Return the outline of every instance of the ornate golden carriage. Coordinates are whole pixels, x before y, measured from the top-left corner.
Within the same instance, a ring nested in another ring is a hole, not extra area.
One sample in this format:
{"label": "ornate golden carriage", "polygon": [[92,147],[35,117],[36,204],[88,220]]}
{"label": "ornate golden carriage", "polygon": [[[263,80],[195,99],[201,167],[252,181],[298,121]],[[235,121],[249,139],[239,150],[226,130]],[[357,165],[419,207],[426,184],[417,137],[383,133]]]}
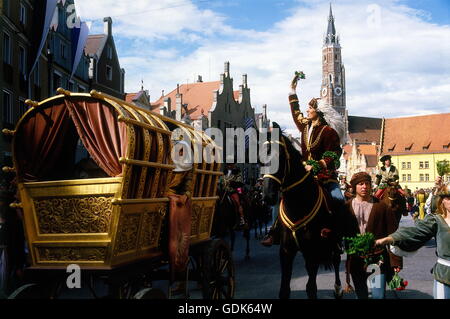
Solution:
{"label": "ornate golden carriage", "polygon": [[[58,88],[58,95],[40,102],[26,101],[31,107],[19,121],[14,131],[3,131],[13,136],[13,159],[20,197],[17,206],[23,209],[25,232],[33,269],[64,269],[70,264],[77,264],[83,269],[107,270],[142,260],[159,256],[163,253],[163,228],[169,200],[165,195],[174,166],[170,155],[172,143],[171,134],[176,127],[189,136],[193,142],[203,146],[214,145],[213,141],[205,134],[177,121],[110,96],[94,91],[88,93],[73,93]],[[192,201],[191,245],[210,240],[215,204],[218,178],[221,174],[219,161],[200,160],[194,163]],[[80,159],[78,150],[85,152],[86,157]]]}

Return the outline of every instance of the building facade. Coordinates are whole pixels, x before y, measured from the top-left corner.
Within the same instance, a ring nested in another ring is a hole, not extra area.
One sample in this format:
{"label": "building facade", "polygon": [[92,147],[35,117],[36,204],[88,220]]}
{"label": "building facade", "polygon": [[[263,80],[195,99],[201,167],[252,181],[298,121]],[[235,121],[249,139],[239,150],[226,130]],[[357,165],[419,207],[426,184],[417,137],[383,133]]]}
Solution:
{"label": "building facade", "polygon": [[111,95],[120,99],[125,100],[125,70],[121,68],[112,32],[112,26],[113,20],[109,17],[104,17],[104,34],[90,35],[88,38],[85,51],[89,58],[89,84],[90,88]]}
{"label": "building facade", "polygon": [[[385,119],[383,123],[381,147],[381,155],[392,155],[392,164],[398,168],[399,172],[400,184],[414,191],[422,188],[426,189],[434,187],[434,182],[437,176],[437,162],[443,160],[450,160],[450,113],[398,118]],[[448,175],[444,177],[445,182],[450,182],[450,176]]]}
{"label": "building facade", "polygon": [[[9,129],[13,129],[16,122],[26,110],[25,100],[28,98],[28,72],[31,55],[30,53],[32,45],[34,1],[24,0],[20,1],[4,0],[0,0],[0,35],[1,39],[0,46],[1,59],[0,68],[0,81],[1,107],[0,120],[3,128]],[[11,137],[2,135],[0,138],[0,166],[12,166],[12,156],[10,148]]]}
{"label": "building facade", "polygon": [[[201,131],[212,127],[221,129],[224,138],[223,143],[223,157],[226,161],[226,155],[228,151],[226,144],[226,139],[231,137],[226,135],[228,129],[246,128],[246,124],[251,122],[253,127],[267,127],[269,122],[265,111],[256,117],[255,111],[251,104],[250,93],[250,89],[248,86],[246,73],[242,77],[242,84],[239,85],[239,90],[234,90],[233,83],[233,79],[230,75],[230,63],[225,61],[224,68],[224,72],[220,76],[220,81],[207,82],[203,82],[200,75],[196,83],[178,85],[176,89],[167,94],[160,97],[156,102],[152,103],[152,110],[192,125]],[[247,183],[254,184],[259,176],[259,169],[257,164],[244,163],[246,164],[238,164]],[[228,162],[235,162],[235,156],[228,158]],[[245,141],[236,141],[241,143],[245,145]]]}

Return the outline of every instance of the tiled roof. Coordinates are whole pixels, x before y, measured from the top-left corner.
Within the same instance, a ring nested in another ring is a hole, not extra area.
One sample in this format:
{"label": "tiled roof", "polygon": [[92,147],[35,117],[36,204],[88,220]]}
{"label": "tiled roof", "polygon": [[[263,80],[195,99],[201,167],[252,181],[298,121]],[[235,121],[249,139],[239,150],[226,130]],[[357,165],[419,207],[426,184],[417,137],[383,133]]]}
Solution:
{"label": "tiled roof", "polygon": [[436,114],[430,115],[387,119],[385,120],[384,137],[382,155],[388,154],[393,155],[416,154],[424,154],[450,152],[450,113]]}
{"label": "tiled roof", "polygon": [[378,145],[380,142],[380,138],[382,122],[382,118],[375,118],[352,116],[348,116],[348,126],[350,138],[359,142],[369,143],[376,142]]}
{"label": "tiled roof", "polygon": [[89,56],[92,56],[96,54],[104,43],[104,40],[106,36],[107,35],[101,34],[97,35],[89,35],[85,46],[85,54]]}
{"label": "tiled roof", "polygon": [[135,100],[135,96],[136,97],[138,93],[127,93],[125,99],[125,101],[129,103],[133,103],[133,100]]}
{"label": "tiled roof", "polygon": [[365,158],[367,163],[367,167],[376,167],[378,164],[378,156],[376,155],[365,155]]}
{"label": "tiled roof", "polygon": [[[220,81],[215,81],[211,82],[201,82],[179,85],[179,91],[182,96],[182,103],[187,105],[187,106],[191,119],[195,120],[201,117],[202,114],[207,115],[213,105],[214,97],[213,91],[220,89]],[[165,98],[171,98],[171,107],[173,111],[176,106],[176,100],[177,88],[172,91],[165,96],[161,96],[157,101],[151,103],[153,109],[163,106]],[[239,99],[239,91],[234,91],[233,94],[235,99]]]}

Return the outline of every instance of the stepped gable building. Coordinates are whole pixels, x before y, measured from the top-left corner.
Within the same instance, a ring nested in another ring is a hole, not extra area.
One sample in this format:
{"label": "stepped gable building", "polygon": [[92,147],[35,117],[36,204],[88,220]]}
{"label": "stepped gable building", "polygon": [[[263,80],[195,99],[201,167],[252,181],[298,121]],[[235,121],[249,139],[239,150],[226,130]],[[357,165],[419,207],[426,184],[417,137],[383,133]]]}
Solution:
{"label": "stepped gable building", "polygon": [[90,89],[94,89],[107,94],[111,95],[120,99],[125,100],[124,84],[125,82],[125,70],[121,68],[112,32],[112,19],[109,17],[104,17],[104,33],[96,35],[89,35],[85,48],[85,52],[89,57],[89,77]]}
{"label": "stepped gable building", "polygon": [[[381,137],[381,155],[391,155],[393,164],[398,168],[401,185],[414,191],[421,188],[432,188],[437,174],[436,162],[442,160],[450,160],[450,113],[385,119],[383,125]],[[450,182],[450,175],[444,176],[445,182]]]}
{"label": "stepped gable building", "polygon": [[[179,85],[169,93],[160,97],[158,100],[152,103],[152,110],[159,113],[184,122],[200,130],[204,130],[211,127],[220,128],[225,139],[227,128],[245,128],[250,119],[252,119],[254,128],[260,126],[267,127],[268,121],[266,112],[256,118],[255,111],[251,104],[250,95],[250,89],[248,86],[246,73],[242,77],[242,84],[239,85],[239,90],[234,90],[233,85],[233,79],[230,75],[230,63],[225,61],[224,68],[224,72],[220,76],[220,81],[204,82],[199,75],[197,82]],[[250,184],[254,184],[259,176],[258,168],[256,164],[238,164],[243,172],[244,179]],[[224,159],[226,154],[226,144],[224,139],[223,147],[224,153]]]}

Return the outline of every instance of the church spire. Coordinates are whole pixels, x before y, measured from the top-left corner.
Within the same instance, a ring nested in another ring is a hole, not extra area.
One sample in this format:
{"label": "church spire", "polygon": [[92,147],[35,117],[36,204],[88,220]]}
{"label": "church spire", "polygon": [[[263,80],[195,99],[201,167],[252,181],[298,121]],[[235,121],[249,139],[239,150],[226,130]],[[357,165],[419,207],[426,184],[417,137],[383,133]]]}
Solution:
{"label": "church spire", "polygon": [[337,38],[336,35],[336,31],[334,23],[334,18],[333,16],[331,2],[330,4],[330,8],[328,22],[328,26],[324,41],[324,45],[329,45],[338,44]]}

